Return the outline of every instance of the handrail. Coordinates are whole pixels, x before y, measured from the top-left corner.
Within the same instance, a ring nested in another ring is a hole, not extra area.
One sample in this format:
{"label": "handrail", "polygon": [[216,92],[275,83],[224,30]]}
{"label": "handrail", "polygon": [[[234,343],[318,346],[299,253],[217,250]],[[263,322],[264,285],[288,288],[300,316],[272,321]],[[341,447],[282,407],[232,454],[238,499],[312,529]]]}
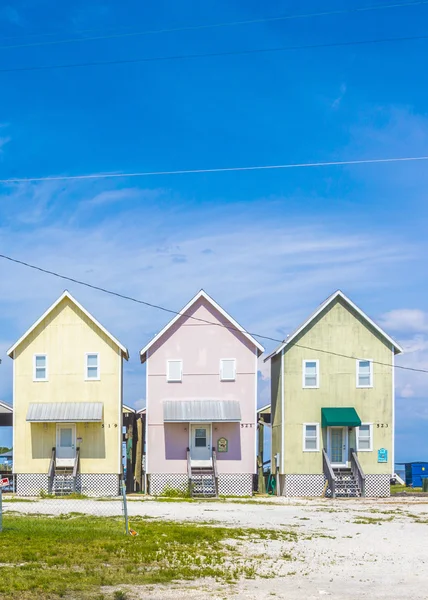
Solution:
{"label": "handrail", "polygon": [[79,468],[80,454],[80,449],[79,446],[76,450],[76,454],[73,469],[73,492],[76,492],[76,484],[77,476]]}
{"label": "handrail", "polygon": [[331,464],[329,458],[325,449],[322,450],[323,464],[323,471],[325,476],[327,480],[332,494],[332,498],[336,498],[336,478]]}
{"label": "handrail", "polygon": [[218,473],[217,464],[216,451],[213,447],[212,453],[213,471],[214,475],[215,487],[216,497],[218,497],[218,490],[219,492],[218,483]]}
{"label": "handrail", "polygon": [[188,488],[189,494],[191,497],[192,488],[191,484],[192,476],[191,465],[190,452],[190,448],[187,448],[187,464],[188,484]]}
{"label": "handrail", "polygon": [[365,498],[365,480],[366,478],[358,459],[357,452],[352,448],[350,449],[351,459],[351,467],[352,473],[358,483],[361,492],[361,496]]}
{"label": "handrail", "polygon": [[52,493],[53,483],[55,472],[56,447],[53,447],[52,450],[49,468],[48,473],[48,493],[50,494]]}

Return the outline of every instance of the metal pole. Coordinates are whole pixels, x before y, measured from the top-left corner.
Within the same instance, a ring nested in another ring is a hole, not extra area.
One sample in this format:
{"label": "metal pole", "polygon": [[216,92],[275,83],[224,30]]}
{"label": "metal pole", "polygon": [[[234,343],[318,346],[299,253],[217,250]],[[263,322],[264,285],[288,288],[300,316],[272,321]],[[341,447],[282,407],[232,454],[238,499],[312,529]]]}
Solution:
{"label": "metal pole", "polygon": [[122,480],[122,490],[123,502],[123,506],[125,521],[125,530],[127,536],[129,533],[128,513],[127,508],[126,486],[126,485],[124,480]]}
{"label": "metal pole", "polygon": [[1,532],[3,527],[2,526],[3,522],[2,505],[2,490],[0,487],[0,532]]}

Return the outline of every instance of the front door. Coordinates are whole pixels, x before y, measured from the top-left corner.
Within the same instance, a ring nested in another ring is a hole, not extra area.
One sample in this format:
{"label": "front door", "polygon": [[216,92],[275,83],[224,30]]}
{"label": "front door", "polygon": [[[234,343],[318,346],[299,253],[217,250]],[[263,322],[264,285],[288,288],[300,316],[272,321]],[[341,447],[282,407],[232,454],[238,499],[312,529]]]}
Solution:
{"label": "front door", "polygon": [[331,427],[329,430],[329,457],[333,467],[342,467],[347,466],[348,454],[348,442],[347,427]]}
{"label": "front door", "polygon": [[74,459],[76,452],[76,428],[75,424],[70,424],[57,424],[57,431],[56,456],[59,459]]}
{"label": "front door", "polygon": [[191,431],[190,454],[192,461],[206,461],[211,459],[211,424],[191,424]]}

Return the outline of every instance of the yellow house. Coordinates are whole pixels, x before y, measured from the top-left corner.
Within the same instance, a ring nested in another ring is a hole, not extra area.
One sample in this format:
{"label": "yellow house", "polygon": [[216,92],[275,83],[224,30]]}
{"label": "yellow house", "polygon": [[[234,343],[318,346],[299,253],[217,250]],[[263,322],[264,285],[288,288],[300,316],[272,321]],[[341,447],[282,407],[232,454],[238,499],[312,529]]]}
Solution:
{"label": "yellow house", "polygon": [[7,352],[13,360],[13,432],[14,468],[17,495],[36,495],[42,491],[63,495],[73,492],[94,496],[118,495],[122,463],[122,399],[123,359],[129,359],[128,350],[98,322],[69,292],[65,291],[58,299]]}
{"label": "yellow house", "polygon": [[394,436],[395,418],[394,395],[394,356],[402,351],[401,347],[342,292],[337,290],[265,360],[271,360],[271,374],[272,470],[277,476],[277,492],[289,496],[319,496],[325,493],[331,496],[390,496],[390,477],[394,472]]}

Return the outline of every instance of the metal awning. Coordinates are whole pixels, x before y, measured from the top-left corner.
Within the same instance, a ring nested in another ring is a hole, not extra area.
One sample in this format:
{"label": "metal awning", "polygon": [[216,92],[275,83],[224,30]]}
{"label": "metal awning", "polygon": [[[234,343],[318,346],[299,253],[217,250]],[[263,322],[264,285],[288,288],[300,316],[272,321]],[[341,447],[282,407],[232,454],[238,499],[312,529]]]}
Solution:
{"label": "metal awning", "polygon": [[346,426],[349,427],[359,427],[361,424],[361,420],[354,408],[350,407],[336,407],[332,408],[321,408],[321,423],[322,427]]}
{"label": "metal awning", "polygon": [[60,403],[30,403],[27,414],[26,420],[30,422],[98,422],[102,421],[103,407],[103,403],[95,402],[64,402]]}
{"label": "metal awning", "polygon": [[239,401],[191,400],[193,401],[163,401],[164,422],[219,422],[223,421],[230,422],[237,422],[241,421],[241,413]]}

